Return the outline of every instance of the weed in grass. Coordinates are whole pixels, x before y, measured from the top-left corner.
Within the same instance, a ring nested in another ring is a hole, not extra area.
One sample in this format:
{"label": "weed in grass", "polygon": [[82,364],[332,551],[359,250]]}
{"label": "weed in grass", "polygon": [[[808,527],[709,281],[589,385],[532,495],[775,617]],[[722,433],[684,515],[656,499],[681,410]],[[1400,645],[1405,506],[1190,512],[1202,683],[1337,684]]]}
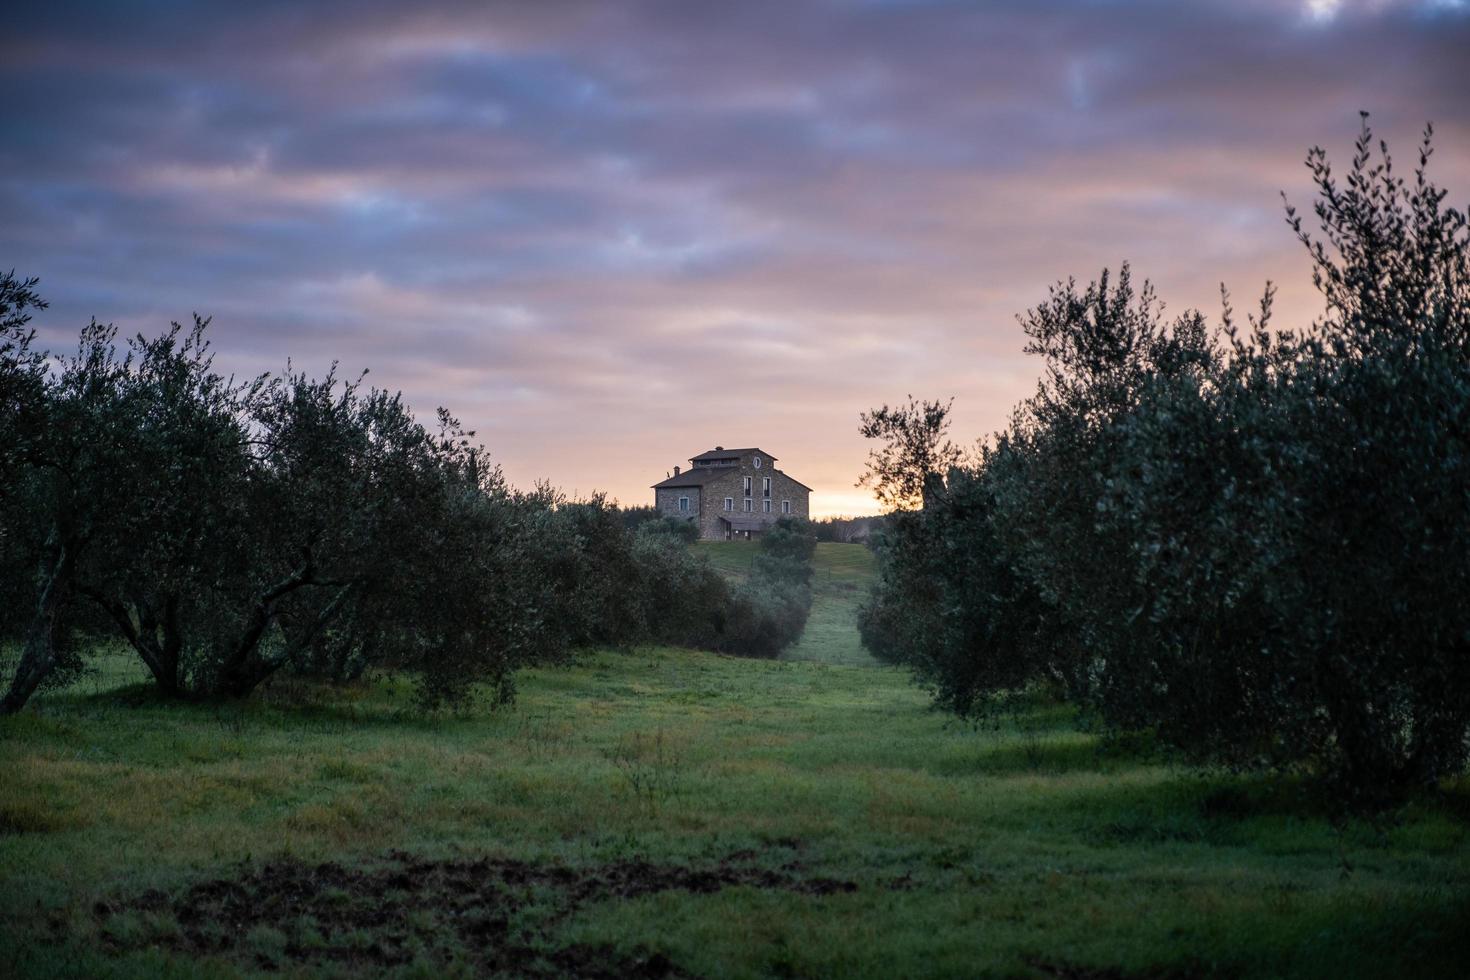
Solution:
{"label": "weed in grass", "polygon": [[245,736],[251,728],[251,720],[245,704],[241,702],[233,701],[216,704],[213,709],[214,720],[222,731],[237,738]]}
{"label": "weed in grass", "polygon": [[1028,766],[1033,772],[1040,769],[1046,756],[1043,738],[1047,726],[1030,714],[1017,714],[1012,721],[1019,734],[1022,755]]}
{"label": "weed in grass", "polygon": [[528,712],[521,715],[516,724],[512,737],[523,750],[528,761],[543,762],[559,755],[570,739],[571,731],[570,726],[554,719],[547,713],[534,713]]}
{"label": "weed in grass", "polygon": [[684,767],[680,752],[660,729],[651,737],[638,732],[620,738],[615,748],[607,753],[607,758],[622,776],[625,786],[635,801],[651,817],[657,817],[660,807],[667,802],[680,796],[684,789]]}
{"label": "weed in grass", "polygon": [[332,759],[323,763],[318,770],[319,777],[325,780],[363,784],[374,783],[379,775],[370,767],[345,759]]}

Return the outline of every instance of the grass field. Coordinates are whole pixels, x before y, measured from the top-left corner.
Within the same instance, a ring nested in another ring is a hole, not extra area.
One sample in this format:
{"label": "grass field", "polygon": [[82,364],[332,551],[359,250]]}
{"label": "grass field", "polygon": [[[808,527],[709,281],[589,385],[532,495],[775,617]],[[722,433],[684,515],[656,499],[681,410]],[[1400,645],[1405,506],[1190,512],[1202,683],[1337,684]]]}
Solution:
{"label": "grass field", "polygon": [[[573,667],[524,671],[514,707],[426,719],[409,712],[406,693],[385,679],[342,690],[279,682],[241,706],[160,704],[126,656],[101,657],[100,672],[0,723],[0,972],[21,976],[405,975],[996,976],[1461,976],[1470,953],[1470,859],[1467,787],[1410,807],[1385,826],[1334,826],[1279,783],[1185,772],[1074,730],[1064,709],[1042,704],[994,729],[975,730],[936,714],[900,671],[853,663],[749,661],[674,649],[590,653]],[[835,632],[805,651],[824,660],[855,660]],[[821,553],[829,585],[863,574],[833,559],[854,553]],[[843,589],[825,593],[833,624],[847,603]],[[719,546],[710,557],[735,566],[737,553]]]}

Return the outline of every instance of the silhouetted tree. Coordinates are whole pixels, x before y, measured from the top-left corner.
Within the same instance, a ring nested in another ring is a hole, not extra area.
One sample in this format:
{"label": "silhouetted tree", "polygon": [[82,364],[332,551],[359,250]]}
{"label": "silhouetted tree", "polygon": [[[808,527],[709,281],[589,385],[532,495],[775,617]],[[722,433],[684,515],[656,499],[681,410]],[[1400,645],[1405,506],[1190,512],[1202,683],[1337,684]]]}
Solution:
{"label": "silhouetted tree", "polygon": [[943,476],[959,459],[959,450],[945,438],[951,402],[918,402],[910,396],[907,405],[892,407],[885,405],[861,416],[863,437],[882,441],[880,448],[871,451],[865,473],[857,485],[872,489],[881,504],[895,508],[906,508],[929,503],[930,497],[942,487]]}

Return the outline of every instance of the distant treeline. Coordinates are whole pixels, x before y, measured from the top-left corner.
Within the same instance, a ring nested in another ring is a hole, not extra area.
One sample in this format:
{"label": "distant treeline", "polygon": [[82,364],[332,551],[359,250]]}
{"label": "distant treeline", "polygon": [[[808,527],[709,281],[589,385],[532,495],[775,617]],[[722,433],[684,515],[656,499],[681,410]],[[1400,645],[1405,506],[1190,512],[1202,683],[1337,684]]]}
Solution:
{"label": "distant treeline", "polygon": [[886,524],[886,518],[882,516],[868,516],[864,517],[833,517],[812,521],[818,542],[852,543],[871,544],[878,540]]}
{"label": "distant treeline", "polygon": [[1223,327],[1211,330],[1195,311],[1165,322],[1148,284],[1136,291],[1127,267],[1082,289],[1069,280],[1021,319],[1032,352],[1043,359],[1042,381],[1004,431],[969,455],[945,441],[947,405],[915,402],[865,415],[864,432],[882,441],[868,476],[885,500],[911,509],[893,514],[880,562],[881,583],[862,616],[863,640],[881,658],[908,665],[934,688],[940,705],[966,716],[995,709],[1003,692],[1045,684],[1115,731],[1147,731],[1188,758],[1238,768],[1310,774],[1340,802],[1373,806],[1464,771],[1470,747],[1470,257],[1464,212],[1444,206],[1445,193],[1424,174],[1431,150],[1428,131],[1413,176],[1401,178],[1365,124],[1350,169],[1339,178],[1320,149],[1310,153],[1320,237],[1288,206],[1286,218],[1306,249],[1327,312],[1305,330],[1274,329],[1269,285],[1257,314],[1240,324],[1225,303]]}
{"label": "distant treeline", "polygon": [[472,436],[443,409],[432,427],[419,423],[398,394],[364,386],[362,380],[290,372],[240,381],[214,371],[204,321],[120,343],[112,326],[89,324],[72,356],[57,358],[37,348],[29,311],[45,308],[34,281],[0,276],[0,578],[7,586],[0,612],[0,647],[17,653],[0,713],[16,712],[40,685],[74,677],[100,638],[131,647],[167,696],[241,697],[281,669],[344,680],[374,668],[407,672],[428,706],[461,701],[479,683],[508,699],[516,666],[561,659],[574,647],[658,641],[770,657],[799,636],[806,619],[811,531],[788,520],[769,536],[751,582],[734,589],[690,550],[679,528],[655,522],[630,532],[626,516],[601,496],[571,501],[545,485],[527,493],[508,486]]}

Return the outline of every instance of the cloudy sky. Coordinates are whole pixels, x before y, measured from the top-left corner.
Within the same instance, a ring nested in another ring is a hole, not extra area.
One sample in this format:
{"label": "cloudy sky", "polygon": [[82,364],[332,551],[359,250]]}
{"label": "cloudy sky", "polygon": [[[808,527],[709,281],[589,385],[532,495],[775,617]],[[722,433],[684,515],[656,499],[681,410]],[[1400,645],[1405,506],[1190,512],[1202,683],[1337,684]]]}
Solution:
{"label": "cloudy sky", "polygon": [[812,488],[815,513],[873,511],[855,482],[867,451],[856,431],[859,411],[906,395],[956,397],[956,434],[968,440],[998,428],[1035,380],[1014,315],[1041,300],[1050,282],[1130,261],[1176,311],[1194,305],[1214,315],[1222,280],[1244,308],[1268,278],[1280,282],[1282,320],[1309,319],[1316,307],[1300,251],[1283,222],[1279,193],[1309,201],[1303,153],[1319,143],[1345,163],[1364,108],[1407,165],[1424,122],[1437,126],[1436,174],[1460,206],[1470,197],[1470,4],[1463,2],[1123,2],[759,2],[378,4],[68,4],[8,4],[0,47],[0,266],[40,278],[53,307],[36,321],[50,344],[63,348],[90,316],[147,332],[197,311],[214,316],[218,363],[245,374],[293,363],[321,372],[334,360],[408,396],[424,416],[443,403],[474,427],[517,485],[540,479],[641,504],[673,464],[714,445],[762,445]]}

